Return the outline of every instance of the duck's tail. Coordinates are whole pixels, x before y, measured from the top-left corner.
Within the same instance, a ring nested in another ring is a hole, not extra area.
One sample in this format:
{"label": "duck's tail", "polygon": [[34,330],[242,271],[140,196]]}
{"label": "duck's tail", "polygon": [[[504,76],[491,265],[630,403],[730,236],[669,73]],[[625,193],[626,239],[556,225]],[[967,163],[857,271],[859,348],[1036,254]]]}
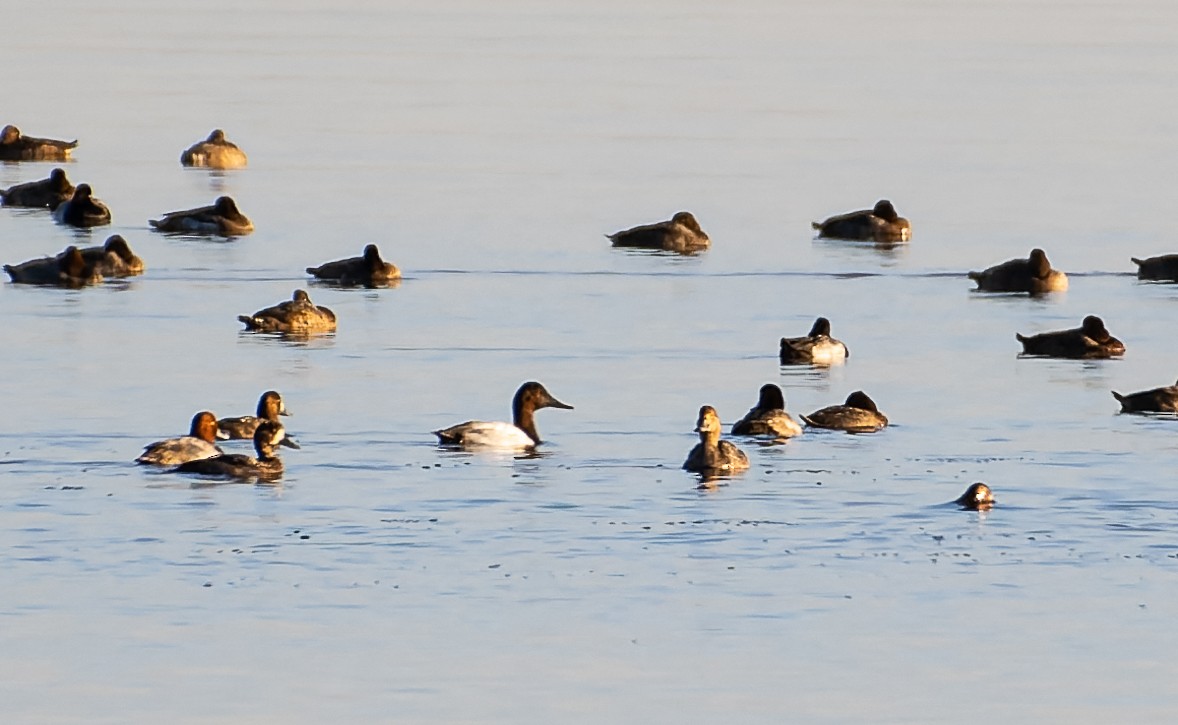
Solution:
{"label": "duck's tail", "polygon": [[968,278],[976,282],[980,283],[984,277],[984,272],[979,272],[971,271],[967,273]]}
{"label": "duck's tail", "polygon": [[1119,402],[1124,403],[1125,396],[1121,394],[1116,391],[1111,391],[1112,396]]}
{"label": "duck's tail", "polygon": [[[1144,264],[1144,260],[1139,259],[1135,257],[1131,257],[1131,261],[1138,265],[1139,267],[1143,265]],[[3,192],[0,192],[1,196]]]}
{"label": "duck's tail", "polygon": [[822,228],[822,224],[821,222],[813,221],[811,224],[812,228],[816,230],[821,230]]}

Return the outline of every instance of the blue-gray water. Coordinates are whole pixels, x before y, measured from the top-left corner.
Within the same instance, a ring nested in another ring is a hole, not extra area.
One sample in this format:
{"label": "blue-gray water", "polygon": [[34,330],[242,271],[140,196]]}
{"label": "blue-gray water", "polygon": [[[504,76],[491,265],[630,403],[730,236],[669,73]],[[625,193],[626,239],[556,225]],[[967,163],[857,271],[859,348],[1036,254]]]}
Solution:
{"label": "blue-gray water", "polygon": [[[11,722],[814,722],[1167,721],[1178,708],[1173,665],[1178,563],[1175,421],[1119,415],[1111,394],[1170,384],[1177,377],[1173,325],[1178,287],[1137,283],[1129,258],[1178,251],[1171,229],[1178,178],[1178,7],[1169,2],[695,2],[209,3],[184,8],[121,0],[24,9],[53,16],[4,35],[4,119],[30,134],[80,139],[68,174],[111,205],[115,226],[77,234],[51,224],[46,213],[2,210],[3,263],[122,233],[149,265],[144,277],[79,292],[0,285],[7,353],[0,383],[0,713]],[[283,392],[303,451],[286,451],[282,485],[205,485],[131,464],[145,443],[183,432],[196,410],[244,415],[268,387]],[[700,404],[711,404],[731,424],[768,381],[780,382],[796,414],[866,389],[894,424],[875,436],[809,432],[781,446],[747,444],[752,470],[711,491],[680,470]],[[371,241],[407,274],[400,288],[374,291],[308,288],[340,317],[339,334],[303,344],[241,334],[234,316],[272,305],[307,283],[304,266],[357,253]],[[469,418],[504,419],[518,383],[536,378],[576,410],[539,413],[544,455],[531,459],[440,451],[428,431]],[[1070,291],[1041,300],[972,294],[963,273],[1026,253],[1039,245],[1072,277]],[[808,222],[884,198],[914,222],[913,243],[895,252],[812,239]],[[1018,360],[1014,334],[1072,327],[1096,313],[1129,348],[1123,361]],[[210,201],[231,193],[258,230],[230,243],[166,238],[146,230],[149,216]],[[602,235],[691,209],[715,243],[705,255],[683,258],[614,251]],[[803,334],[823,314],[853,352],[846,367],[779,370],[777,338]],[[221,174],[180,168],[178,153],[217,126],[251,155],[248,170]],[[944,506],[977,479],[992,484],[1001,504],[986,515]],[[3,164],[0,187],[45,176],[52,164]]]}

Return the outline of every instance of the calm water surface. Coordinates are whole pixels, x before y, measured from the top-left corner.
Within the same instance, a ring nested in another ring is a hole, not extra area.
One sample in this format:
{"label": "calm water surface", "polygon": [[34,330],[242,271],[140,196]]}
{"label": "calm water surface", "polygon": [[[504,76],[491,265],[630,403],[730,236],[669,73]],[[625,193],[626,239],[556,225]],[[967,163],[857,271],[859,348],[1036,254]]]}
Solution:
{"label": "calm water surface", "polygon": [[[632,3],[596,2],[211,3],[177,8],[123,1],[55,4],[53,29],[5,36],[5,118],[30,134],[80,139],[69,173],[112,206],[114,227],[73,233],[28,210],[0,213],[4,263],[123,234],[149,265],[146,276],[79,292],[0,285],[0,316],[8,336],[0,425],[0,713],[11,722],[727,722],[1170,721],[1178,706],[1173,659],[1178,588],[1175,421],[1118,415],[1110,389],[1128,392],[1174,382],[1176,287],[1137,283],[1128,257],[1174,252],[1171,209],[1178,184],[1178,8],[1169,2]],[[288,470],[280,486],[208,485],[131,464],[145,443],[183,432],[198,409],[240,416],[270,387],[284,392],[302,451],[283,451]],[[782,446],[747,444],[752,470],[708,491],[681,470],[699,405],[714,405],[728,424],[744,413],[765,381],[781,383],[794,412],[808,412],[866,389],[895,425],[871,437],[812,431]],[[406,272],[402,286],[385,290],[309,289],[341,319],[338,334],[303,343],[242,334],[234,320],[307,286],[304,266],[357,253],[371,241]],[[576,410],[540,412],[541,456],[473,455],[437,449],[429,430],[471,418],[505,418],[516,386],[536,378]],[[1071,291],[1042,300],[972,294],[964,272],[1024,254],[1039,245],[1072,277]],[[886,197],[914,222],[914,242],[900,251],[813,240],[808,222]],[[1075,326],[1098,313],[1129,348],[1123,361],[1018,360],[1014,335]],[[612,250],[601,235],[690,208],[715,242],[692,259]],[[147,231],[147,218],[232,194],[258,231],[233,242],[170,238]],[[778,368],[777,338],[803,334],[820,314],[852,349],[848,365],[830,370]],[[219,126],[251,154],[249,170],[221,174],[179,168],[178,153]],[[976,479],[993,485],[1001,505],[985,515],[945,506]],[[0,186],[44,177],[52,164],[4,164]]]}

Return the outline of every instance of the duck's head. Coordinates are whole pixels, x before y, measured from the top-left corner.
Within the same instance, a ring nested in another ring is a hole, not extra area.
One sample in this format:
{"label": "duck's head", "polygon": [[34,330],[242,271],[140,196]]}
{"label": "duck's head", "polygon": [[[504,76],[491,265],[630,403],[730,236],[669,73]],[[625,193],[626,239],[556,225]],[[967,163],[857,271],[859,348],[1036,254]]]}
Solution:
{"label": "duck's head", "polygon": [[703,435],[714,433],[718,435],[722,428],[720,419],[715,409],[711,406],[705,405],[700,408],[696,426],[694,431]]}
{"label": "duck's head", "polygon": [[757,407],[763,410],[776,410],[785,408],[785,402],[784,395],[780,387],[776,384],[769,383],[762,386],[759,392],[759,399]]}
{"label": "duck's head", "polygon": [[695,217],[690,212],[684,211],[675,213],[671,220],[672,222],[686,227],[699,234],[703,234],[702,230]]}
{"label": "duck's head", "polygon": [[292,299],[293,302],[307,303],[311,303],[311,301],[308,292],[302,289],[297,289],[293,292]]}
{"label": "duck's head", "polygon": [[876,216],[886,221],[893,222],[900,218],[891,201],[886,199],[882,199],[877,201],[873,208],[872,213]]}
{"label": "duck's head", "polygon": [[379,271],[383,271],[384,267],[384,262],[379,252],[378,247],[374,244],[367,244],[363,251],[363,260],[366,269],[374,272]]}
{"label": "duck's head", "polygon": [[994,505],[995,499],[990,488],[985,483],[977,482],[970,485],[964,494],[963,494],[954,502],[965,508],[971,510],[988,510]]}
{"label": "duck's head", "polygon": [[1029,260],[1032,273],[1037,279],[1046,279],[1052,270],[1046,254],[1042,249],[1037,248],[1032,250],[1029,256]]}
{"label": "duck's head", "polygon": [[59,271],[71,279],[76,279],[87,276],[87,264],[80,250],[75,246],[71,245],[64,250],[59,257],[58,262]]}
{"label": "duck's head", "polygon": [[218,430],[217,419],[213,413],[209,411],[201,411],[194,416],[191,422],[190,429],[190,435],[212,443],[216,443]]}
{"label": "duck's head", "polygon": [[63,168],[54,168],[49,175],[50,186],[60,191],[67,189],[71,185]]}
{"label": "duck's head", "polygon": [[21,133],[19,129],[14,125],[5,125],[0,132],[0,143],[13,143],[20,139]]}
{"label": "duck's head", "polygon": [[92,190],[89,184],[83,183],[76,186],[72,200],[81,202],[88,201],[92,195]]}
{"label": "duck's head", "polygon": [[288,416],[290,415],[285,408],[282,396],[276,391],[271,390],[264,393],[259,400],[256,415],[259,419],[276,420],[278,416]]}
{"label": "duck's head", "polygon": [[255,449],[259,457],[266,458],[272,457],[277,446],[281,445],[296,449],[300,448],[297,442],[288,437],[282,424],[276,421],[267,420],[262,422],[255,431],[253,439]]}
{"label": "duck's head", "polygon": [[223,130],[218,128],[213,130],[209,135],[206,142],[213,143],[221,143],[225,141],[225,135]]}
{"label": "duck's head", "polygon": [[540,382],[531,381],[525,383],[518,389],[513,401],[513,412],[517,413],[526,407],[536,410],[550,407],[564,409],[573,409],[573,406],[563,403],[551,395]]}
{"label": "duck's head", "polygon": [[821,336],[830,336],[831,326],[829,320],[824,317],[818,317],[815,321],[809,333],[809,337]]}
{"label": "duck's head", "polygon": [[135,257],[126,240],[120,235],[113,235],[104,242],[104,251],[108,253],[113,253],[126,262],[131,262]]}
{"label": "duck's head", "polygon": [[1081,329],[1083,334],[1096,341],[1101,343],[1109,341],[1111,337],[1104,324],[1101,318],[1093,315],[1089,315],[1084,318]]}
{"label": "duck's head", "polygon": [[236,217],[241,215],[234,200],[228,196],[220,196],[215,200],[214,207],[215,211],[220,215],[224,217]]}
{"label": "duck's head", "polygon": [[850,394],[845,401],[844,405],[846,406],[878,413],[878,409],[875,403],[867,394],[860,390]]}

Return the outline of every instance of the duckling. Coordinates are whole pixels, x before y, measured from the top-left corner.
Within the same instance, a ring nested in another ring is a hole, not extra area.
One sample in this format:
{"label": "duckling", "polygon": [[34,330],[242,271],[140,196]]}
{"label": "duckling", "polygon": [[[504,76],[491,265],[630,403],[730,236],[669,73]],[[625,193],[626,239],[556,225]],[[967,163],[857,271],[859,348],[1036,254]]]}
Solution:
{"label": "duckling", "polygon": [[263,393],[258,402],[255,416],[247,416],[224,418],[217,421],[219,430],[218,437],[226,439],[250,439],[261,422],[268,420],[279,423],[279,416],[289,416],[281,396],[277,391],[270,390]]}
{"label": "duckling", "polygon": [[112,219],[109,208],[102,202],[92,195],[92,190],[89,184],[82,183],[76,186],[73,195],[70,199],[58,205],[53,211],[53,219],[59,223],[82,228],[106,225],[110,224]]}
{"label": "duckling", "polygon": [[731,435],[766,435],[778,438],[787,438],[802,434],[802,428],[789,414],[785,409],[785,398],[779,385],[769,383],[761,386],[758,403],[739,421],[732,425]]}
{"label": "duckling", "polygon": [[1067,290],[1068,280],[1065,273],[1052,269],[1045,252],[1037,248],[1031,251],[1028,259],[1014,259],[988,268],[981,272],[969,272],[968,277],[976,282],[978,290],[994,292],[1027,292],[1034,295]]}
{"label": "duckling", "polygon": [[996,502],[991,490],[985,483],[977,482],[970,485],[964,494],[953,502],[968,510],[981,510],[983,511],[991,509]]}
{"label": "duckling", "polygon": [[54,168],[46,179],[18,184],[0,191],[3,206],[9,206],[39,208],[46,207],[53,210],[73,197],[75,188],[69,181],[64,170],[60,168]]}
{"label": "duckling", "polygon": [[888,418],[879,411],[874,401],[862,391],[855,391],[849,395],[843,405],[829,406],[814,412],[807,416],[800,416],[805,423],[811,427],[844,430],[850,432],[872,432],[880,430],[888,425]]}
{"label": "duckling", "polygon": [[780,361],[782,365],[801,364],[832,365],[842,363],[849,355],[849,351],[844,343],[830,336],[830,321],[824,317],[818,317],[814,323],[808,335],[804,337],[792,338],[780,338]]}
{"label": "duckling", "polygon": [[307,267],[306,272],[320,279],[334,282],[342,286],[351,286],[362,285],[366,287],[385,286],[400,280],[402,274],[396,265],[383,261],[376,244],[368,244],[364,249],[362,257],[354,257],[328,262],[316,267]]}
{"label": "duckling", "polygon": [[1130,258],[1138,267],[1137,278],[1145,280],[1178,281],[1178,254],[1169,254],[1142,259],[1134,257]]}
{"label": "duckling", "polygon": [[214,129],[206,140],[193,145],[183,152],[180,158],[181,165],[193,167],[205,167],[217,169],[230,169],[246,167],[248,161],[247,156],[238,146],[227,140],[222,129]]}
{"label": "duckling", "polygon": [[657,249],[687,254],[707,249],[710,245],[710,239],[702,230],[698,222],[690,212],[679,211],[670,220],[639,226],[607,235],[615,247],[630,247],[650,249]]}
{"label": "duckling", "polygon": [[240,314],[238,318],[249,331],[292,333],[335,332],[336,328],[336,316],[329,308],[314,305],[306,291],[299,289],[294,291],[292,300],[282,302],[275,306],[260,310],[249,316]]}
{"label": "duckling", "polygon": [[165,213],[160,219],[149,220],[150,225],[161,232],[216,235],[228,237],[241,236],[251,233],[254,229],[254,224],[238,208],[234,200],[229,195],[216,198],[214,205]]}
{"label": "duckling", "polygon": [[1023,344],[1023,354],[1078,359],[1106,358],[1124,355],[1125,347],[1121,341],[1111,336],[1100,318],[1090,315],[1084,318],[1081,328],[1048,332],[1027,337],[1017,333],[1015,338]]}
{"label": "duckling", "polygon": [[105,277],[128,277],[142,274],[145,268],[142,260],[133,253],[126,240],[121,235],[111,235],[103,245],[84,248],[80,251],[87,262],[94,265],[95,269]]}
{"label": "duckling", "polygon": [[700,441],[690,452],[682,467],[685,470],[703,474],[732,473],[749,469],[749,461],[745,453],[729,441],[720,439],[722,428],[720,418],[713,407],[705,405],[700,409],[695,430],[699,435]]}
{"label": "duckling", "polygon": [[64,287],[76,289],[85,286],[101,283],[102,275],[96,270],[94,265],[87,262],[78,248],[70,245],[56,257],[47,257],[28,261],[15,265],[4,265],[4,269],[14,283]]}
{"label": "duckling", "polygon": [[58,140],[24,136],[15,125],[6,125],[0,132],[0,161],[64,161],[69,159],[71,150],[78,145],[77,140],[67,142]]}
{"label": "duckling", "polygon": [[1122,407],[1120,412],[1125,413],[1155,412],[1162,413],[1178,413],[1178,382],[1173,385],[1124,395],[1112,390],[1112,396],[1119,401]]}
{"label": "duckling", "polygon": [[287,437],[281,422],[267,420],[261,423],[254,432],[252,437],[257,458],[243,454],[223,454],[212,457],[189,461],[178,466],[171,472],[192,473],[231,479],[272,481],[280,478],[284,471],[283,461],[275,454],[277,446],[281,445],[296,449],[300,448],[298,443]]}
{"label": "duckling", "polygon": [[908,219],[899,217],[892,203],[885,199],[877,202],[871,210],[859,210],[831,217],[821,222],[813,222],[812,227],[819,232],[819,238],[828,238],[886,243],[906,242],[910,240],[911,228]]}
{"label": "duckling", "polygon": [[532,449],[542,442],[537,431],[534,418],[535,411],[544,408],[573,409],[573,406],[558,401],[538,381],[525,382],[517,391],[512,401],[512,423],[498,421],[488,422],[473,420],[432,432],[438,437],[440,445],[451,445],[469,448]]}
{"label": "duckling", "polygon": [[186,436],[157,441],[146,446],[144,451],[135,461],[140,464],[161,465],[177,465],[191,461],[221,455],[222,451],[215,444],[217,429],[217,421],[213,412],[203,411],[196,414],[191,421],[190,433]]}

